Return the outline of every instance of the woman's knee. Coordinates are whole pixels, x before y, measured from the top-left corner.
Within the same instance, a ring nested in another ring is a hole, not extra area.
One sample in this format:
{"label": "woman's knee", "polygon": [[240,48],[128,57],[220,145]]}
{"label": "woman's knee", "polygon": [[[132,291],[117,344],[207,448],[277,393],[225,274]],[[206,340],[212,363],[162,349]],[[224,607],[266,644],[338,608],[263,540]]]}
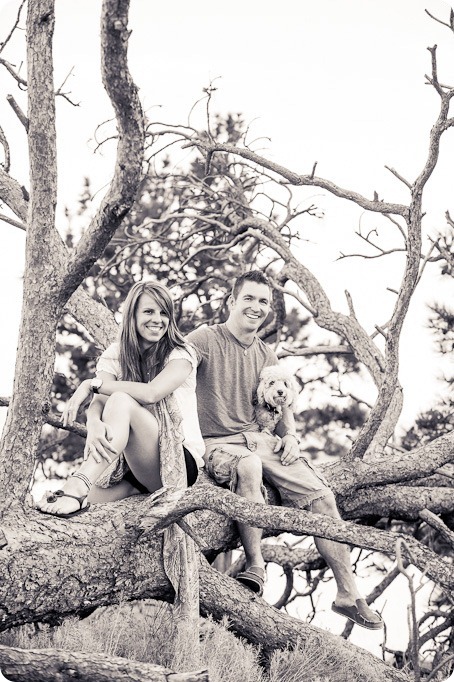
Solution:
{"label": "woman's knee", "polygon": [[128,413],[138,407],[138,403],[130,396],[126,392],[118,391],[111,394],[107,399],[103,411],[103,415],[105,415],[118,410],[123,414]]}
{"label": "woman's knee", "polygon": [[257,455],[249,455],[249,456],[241,458],[238,463],[237,468],[238,486],[249,486],[253,487],[260,486],[262,482],[263,471],[262,470],[262,463],[260,459]]}

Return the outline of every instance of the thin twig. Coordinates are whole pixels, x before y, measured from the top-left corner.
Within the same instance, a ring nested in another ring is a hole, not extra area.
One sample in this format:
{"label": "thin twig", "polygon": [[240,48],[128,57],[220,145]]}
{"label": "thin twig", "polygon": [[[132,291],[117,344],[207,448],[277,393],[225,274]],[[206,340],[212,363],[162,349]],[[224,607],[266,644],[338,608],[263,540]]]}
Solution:
{"label": "thin twig", "polygon": [[449,24],[439,19],[433,15],[426,9],[425,10],[426,14],[435,21],[451,29],[452,29],[452,25]]}
{"label": "thin twig", "polygon": [[412,187],[411,183],[401,176],[395,169],[385,165],[385,168],[389,171],[398,179],[404,184],[412,191]]}
{"label": "thin twig", "polygon": [[9,62],[2,58],[0,58],[0,64],[4,66],[7,70],[10,73],[20,86],[27,87],[27,81],[20,77],[18,73],[14,70],[14,67]]}
{"label": "thin twig", "polygon": [[0,221],[2,221],[10,224],[16,227],[25,231],[26,231],[26,226],[25,224],[18,221],[3,214],[0,214]]}
{"label": "thin twig", "polygon": [[1,44],[0,42],[0,53],[2,52],[8,43],[12,36],[14,32],[18,26],[22,9],[25,4],[26,0],[22,0],[20,7],[19,7],[17,15],[16,20],[10,32],[6,38]]}
{"label": "thin twig", "polygon": [[454,532],[450,530],[440,518],[428,509],[424,509],[419,512],[419,517],[425,521],[429,525],[433,528],[436,529],[449,544],[454,549]]}
{"label": "thin twig", "polygon": [[10,155],[10,148],[5,134],[2,128],[0,126],[0,142],[3,146],[5,158],[3,165],[2,163],[4,169],[6,173],[9,173],[11,160]]}
{"label": "thin twig", "polygon": [[396,542],[396,558],[399,571],[406,577],[409,586],[411,601],[409,612],[410,647],[412,664],[415,676],[415,682],[420,682],[421,676],[419,657],[419,636],[418,623],[416,615],[416,591],[414,587],[414,581],[413,576],[409,574],[404,565],[404,560],[402,554],[402,548],[405,548],[411,560],[411,553],[407,544],[403,538],[398,538]]}

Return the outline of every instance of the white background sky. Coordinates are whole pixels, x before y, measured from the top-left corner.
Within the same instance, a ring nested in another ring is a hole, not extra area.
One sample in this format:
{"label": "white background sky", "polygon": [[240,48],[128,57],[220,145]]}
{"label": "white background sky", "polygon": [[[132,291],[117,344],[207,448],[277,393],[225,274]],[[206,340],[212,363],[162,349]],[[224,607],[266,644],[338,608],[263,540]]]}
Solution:
{"label": "white background sky", "polygon": [[[192,105],[212,78],[220,77],[213,108],[221,113],[242,112],[247,120],[255,119],[252,136],[269,135],[263,154],[297,172],[308,173],[317,160],[317,174],[372,198],[375,189],[385,201],[408,201],[406,189],[383,167],[387,164],[412,181],[420,171],[427,154],[429,132],[438,112],[438,97],[423,80],[431,65],[426,46],[439,45],[440,81],[454,84],[454,40],[449,31],[428,18],[423,8],[447,20],[450,6],[440,0],[278,0],[231,0],[226,4],[205,0],[169,0],[162,2],[131,0],[130,67],[150,116],[160,104],[159,119],[183,124]],[[89,176],[99,193],[113,174],[109,147],[94,157],[92,137],[97,124],[112,116],[99,76],[98,18],[100,3],[93,0],[58,0],[55,40],[55,81],[58,86],[74,65],[68,85],[80,107],[74,109],[61,99],[58,104],[59,217],[64,227],[63,207],[73,207],[81,191],[83,176]],[[385,289],[400,282],[402,259],[396,256],[381,261],[359,260],[335,261],[340,251],[355,252],[364,247],[354,235],[362,211],[316,190],[313,199],[326,213],[323,221],[305,221],[301,229],[306,240],[299,255],[321,280],[336,310],[347,311],[344,289],[351,292],[358,317],[368,331],[388,320],[395,297]],[[426,302],[452,299],[452,281],[441,279],[435,266],[415,294],[402,339],[401,379],[405,392],[404,423],[409,423],[417,410],[430,407],[438,390],[435,380],[443,368],[432,352],[433,341],[426,329]],[[2,317],[2,350],[0,360],[0,395],[11,394],[20,310],[24,233],[1,223],[0,290]],[[439,166],[428,186],[425,227],[430,234],[444,226],[444,211],[453,211],[453,131],[448,131],[443,142]],[[0,72],[0,123],[11,143],[12,175],[28,186],[26,137],[4,97],[12,92],[26,110],[26,101],[4,70]],[[3,37],[12,23],[18,3],[0,0],[0,27]],[[363,226],[377,227],[386,244],[393,234],[386,221],[363,215]],[[24,57],[17,46],[2,55],[18,65]]]}

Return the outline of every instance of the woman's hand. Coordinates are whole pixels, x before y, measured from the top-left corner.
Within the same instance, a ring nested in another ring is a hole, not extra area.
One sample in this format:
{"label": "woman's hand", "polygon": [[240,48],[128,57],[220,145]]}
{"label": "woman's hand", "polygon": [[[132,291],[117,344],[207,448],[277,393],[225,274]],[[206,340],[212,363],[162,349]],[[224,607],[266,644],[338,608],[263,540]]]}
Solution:
{"label": "woman's hand", "polygon": [[76,419],[79,408],[92,394],[92,391],[89,378],[81,383],[64,408],[62,415],[62,419],[63,427],[72,424]]}
{"label": "woman's hand", "polygon": [[112,437],[111,426],[99,420],[91,421],[87,431],[87,436],[84,451],[84,459],[87,459],[90,454],[92,456],[96,463],[100,463],[103,459],[109,463],[116,457],[117,453],[110,443]]}

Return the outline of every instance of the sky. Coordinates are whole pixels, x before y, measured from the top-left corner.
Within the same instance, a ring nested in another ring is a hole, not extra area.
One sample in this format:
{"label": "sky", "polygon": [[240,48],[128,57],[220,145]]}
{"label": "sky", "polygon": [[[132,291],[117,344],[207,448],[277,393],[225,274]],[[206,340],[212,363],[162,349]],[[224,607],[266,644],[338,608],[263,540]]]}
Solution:
{"label": "sky", "polygon": [[[131,0],[130,68],[149,118],[184,124],[192,106],[212,79],[217,87],[212,108],[219,113],[241,112],[251,124],[251,136],[271,138],[261,143],[261,154],[297,172],[308,173],[317,161],[317,174],[372,198],[375,190],[383,200],[407,202],[407,190],[384,167],[388,164],[411,181],[418,175],[427,156],[429,131],[437,115],[438,98],[423,76],[431,69],[427,47],[438,44],[440,81],[454,84],[454,40],[448,30],[425,15],[424,8],[447,21],[451,7],[440,0],[376,0],[230,0],[227,4],[206,0],[168,0],[157,4],[146,0]],[[57,103],[59,188],[58,223],[65,228],[64,207],[74,208],[81,192],[84,175],[89,177],[100,199],[112,174],[113,142],[94,155],[95,126],[113,116],[99,76],[99,0],[58,0],[54,41],[56,86],[70,73],[66,86],[78,108],[61,99]],[[300,229],[304,238],[298,257],[316,273],[337,311],[348,312],[345,289],[352,295],[358,319],[370,333],[389,318],[395,298],[386,288],[398,286],[402,273],[402,257],[395,255],[385,260],[338,259],[339,253],[369,252],[354,231],[377,229],[383,246],[397,243],[391,225],[321,191],[301,191],[301,200],[315,202],[324,213],[323,220],[305,220]],[[435,300],[453,300],[452,280],[441,278],[437,267],[428,268],[414,296],[402,337],[400,377],[405,397],[402,425],[409,425],[418,411],[430,407],[441,388],[436,378],[453,367],[433,354],[433,338],[427,329],[427,304]],[[25,233],[0,222],[0,304],[3,311],[0,396],[11,394],[20,312]],[[444,228],[446,209],[454,213],[452,184],[453,130],[444,139],[438,167],[427,187],[424,227],[428,235]],[[26,99],[3,69],[0,73],[0,123],[12,147],[12,174],[27,187],[28,170],[25,134],[4,98],[11,92],[26,111]],[[13,23],[18,3],[0,0],[0,23],[2,35]],[[18,36],[3,56],[18,66],[24,58]],[[194,123],[202,118],[201,106],[193,114]],[[0,408],[0,427],[7,410]]]}

